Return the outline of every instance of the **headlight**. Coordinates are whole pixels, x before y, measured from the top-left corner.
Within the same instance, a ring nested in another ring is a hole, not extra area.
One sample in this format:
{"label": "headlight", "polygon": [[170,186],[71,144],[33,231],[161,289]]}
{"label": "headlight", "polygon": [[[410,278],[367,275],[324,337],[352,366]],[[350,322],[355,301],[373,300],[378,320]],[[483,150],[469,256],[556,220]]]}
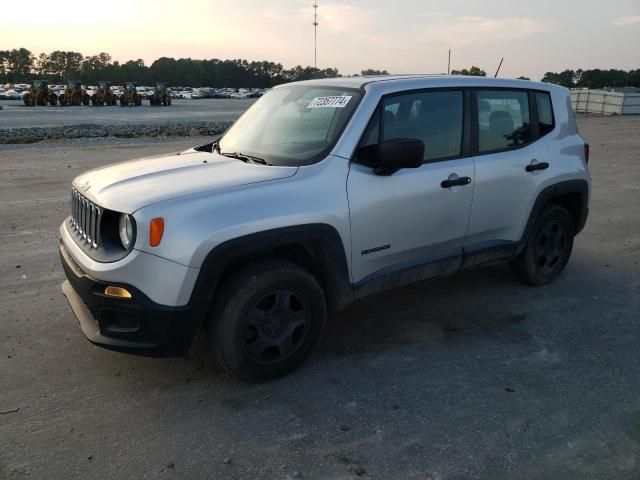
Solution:
{"label": "headlight", "polygon": [[119,237],[123,247],[127,250],[129,249],[133,241],[133,230],[132,221],[130,215],[126,214],[121,214],[119,218],[118,229],[119,233]]}

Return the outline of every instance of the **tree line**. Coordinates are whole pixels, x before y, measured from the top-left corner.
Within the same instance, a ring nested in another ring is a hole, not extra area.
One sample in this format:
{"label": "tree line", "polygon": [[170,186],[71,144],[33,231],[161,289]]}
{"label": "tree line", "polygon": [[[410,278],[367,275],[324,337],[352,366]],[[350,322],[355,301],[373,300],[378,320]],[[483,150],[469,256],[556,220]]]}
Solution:
{"label": "tree line", "polygon": [[328,78],[340,76],[336,68],[317,69],[309,66],[303,67],[299,65],[286,70],[282,64],[268,61],[249,61],[241,59],[227,60],[212,59],[206,60],[199,60],[188,58],[178,59],[163,57],[156,60],[148,67],[141,58],[120,63],[104,52],[91,56],[85,56],[79,52],[67,51],[55,51],[48,54],[42,53],[36,56],[24,48],[0,51],[0,83],[27,83],[34,79],[43,79],[53,83],[62,83],[68,80],[80,80],[87,85],[102,80],[108,80],[116,84],[128,81],[150,84],[156,81],[162,81],[174,86],[267,88],[281,83],[318,78]]}
{"label": "tree line", "polygon": [[[286,69],[282,64],[268,61],[249,61],[241,59],[226,60],[214,59],[169,58],[163,57],[156,60],[148,67],[142,59],[131,60],[121,63],[105,52],[90,56],[85,56],[79,52],[57,50],[48,54],[42,53],[37,56],[27,49],[0,50],[0,83],[27,83],[34,79],[44,79],[54,83],[62,83],[68,80],[80,80],[87,85],[102,80],[108,80],[114,83],[129,81],[148,84],[158,81],[168,82],[171,86],[268,88],[282,83],[317,78],[329,78],[341,76],[337,68],[316,69],[310,66],[298,66]],[[640,69],[627,71],[621,70],[580,69],[546,73],[541,81],[559,84],[569,88],[598,88],[631,86],[640,88]],[[468,69],[452,70],[451,74],[486,76],[486,72],[476,65]],[[388,75],[386,70],[364,69],[360,75]],[[517,77],[526,80],[530,78]]]}
{"label": "tree line", "polygon": [[565,70],[559,73],[551,72],[546,73],[541,81],[558,84],[570,88],[584,88],[597,89],[609,87],[640,87],[640,69],[637,69],[628,71],[616,69],[603,70],[599,69],[584,70],[579,69],[577,70]]}

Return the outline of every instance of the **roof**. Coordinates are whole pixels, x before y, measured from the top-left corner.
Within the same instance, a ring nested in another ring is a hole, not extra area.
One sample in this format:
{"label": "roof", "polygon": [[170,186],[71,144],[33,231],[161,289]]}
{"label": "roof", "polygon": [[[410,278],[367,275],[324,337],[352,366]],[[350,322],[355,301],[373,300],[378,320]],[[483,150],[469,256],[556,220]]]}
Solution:
{"label": "roof", "polygon": [[362,76],[329,78],[296,82],[292,84],[327,86],[331,86],[347,88],[357,88],[393,90],[402,90],[414,88],[421,88],[489,86],[501,88],[523,88],[549,90],[558,86],[548,83],[536,82],[524,80],[473,76],[447,75],[409,74],[404,75]]}

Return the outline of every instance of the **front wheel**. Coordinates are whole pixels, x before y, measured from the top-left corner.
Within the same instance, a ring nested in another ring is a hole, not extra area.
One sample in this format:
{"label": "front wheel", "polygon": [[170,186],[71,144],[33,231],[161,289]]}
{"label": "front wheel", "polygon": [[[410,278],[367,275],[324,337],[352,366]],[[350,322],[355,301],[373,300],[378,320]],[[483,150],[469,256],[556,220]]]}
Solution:
{"label": "front wheel", "polygon": [[509,264],[513,272],[525,283],[537,286],[547,284],[556,278],[566,266],[572,250],[574,235],[574,227],[572,219],[567,210],[558,206],[552,205],[544,208],[535,223],[524,250]]}
{"label": "front wheel", "polygon": [[221,287],[217,302],[208,321],[208,333],[210,349],[220,365],[229,373],[247,381],[264,382],[284,376],[299,366],[311,353],[320,340],[326,319],[326,306],[323,291],[314,277],[304,269],[290,262],[278,260],[267,260],[248,265],[231,275]]}

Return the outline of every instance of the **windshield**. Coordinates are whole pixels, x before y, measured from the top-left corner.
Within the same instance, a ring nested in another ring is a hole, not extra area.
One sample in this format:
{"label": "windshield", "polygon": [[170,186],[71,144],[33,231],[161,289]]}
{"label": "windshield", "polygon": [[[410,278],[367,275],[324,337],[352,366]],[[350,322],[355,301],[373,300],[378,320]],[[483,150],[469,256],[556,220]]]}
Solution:
{"label": "windshield", "polygon": [[223,154],[236,153],[260,158],[273,165],[289,166],[308,165],[322,159],[334,145],[353,113],[362,95],[362,90],[321,86],[307,86],[293,85],[276,88],[263,96],[248,110],[239,119],[219,141],[219,151]]}

